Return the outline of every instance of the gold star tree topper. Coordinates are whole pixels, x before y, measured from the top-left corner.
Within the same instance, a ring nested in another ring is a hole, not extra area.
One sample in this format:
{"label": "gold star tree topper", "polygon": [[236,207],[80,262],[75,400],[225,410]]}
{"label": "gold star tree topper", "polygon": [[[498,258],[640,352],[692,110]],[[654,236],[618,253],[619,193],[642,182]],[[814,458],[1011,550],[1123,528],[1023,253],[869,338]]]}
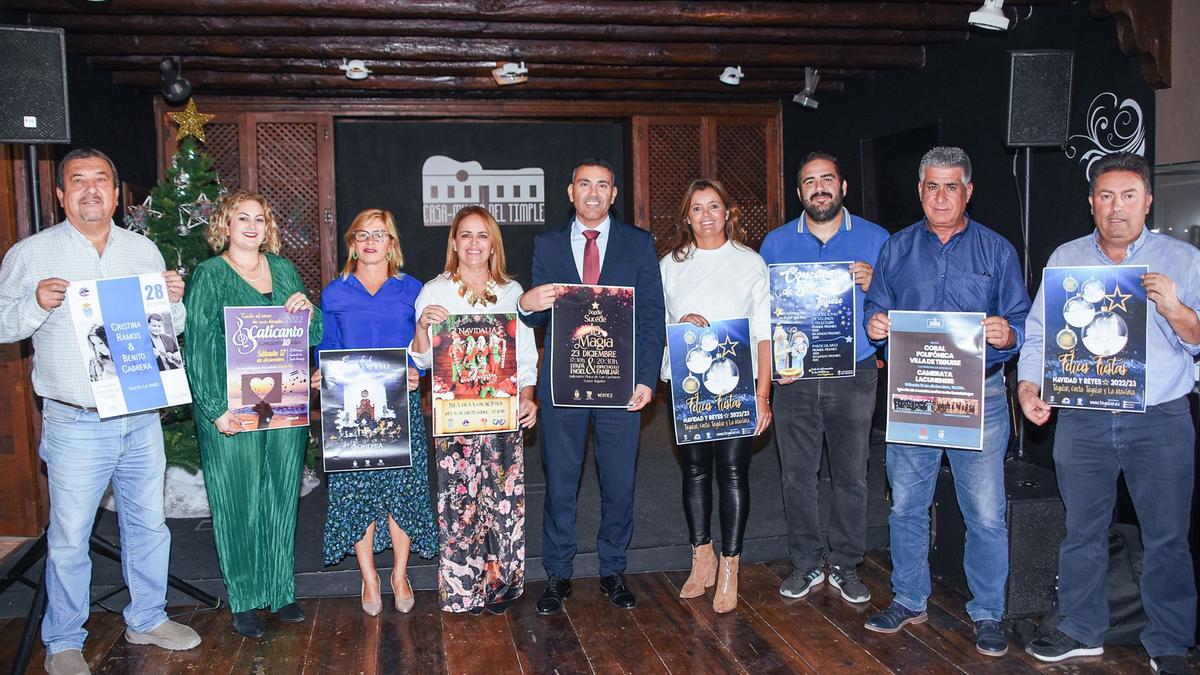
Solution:
{"label": "gold star tree topper", "polygon": [[177,124],[179,128],[178,136],[181,141],[188,136],[194,136],[201,142],[205,142],[204,125],[212,119],[215,115],[202,113],[197,111],[194,99],[190,98],[183,112],[167,112],[169,119]]}

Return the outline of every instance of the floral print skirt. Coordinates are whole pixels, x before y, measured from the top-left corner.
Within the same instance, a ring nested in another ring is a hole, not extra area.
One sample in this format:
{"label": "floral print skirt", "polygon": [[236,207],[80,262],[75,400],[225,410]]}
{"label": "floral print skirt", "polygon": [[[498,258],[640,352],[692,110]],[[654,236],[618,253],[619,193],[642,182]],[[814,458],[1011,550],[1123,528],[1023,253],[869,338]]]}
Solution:
{"label": "floral print skirt", "polygon": [[442,610],[452,612],[482,611],[486,605],[514,600],[523,593],[525,548],[525,509],[523,440],[521,432],[434,438],[438,482],[437,497],[437,517],[441,550],[439,562],[439,594]]}

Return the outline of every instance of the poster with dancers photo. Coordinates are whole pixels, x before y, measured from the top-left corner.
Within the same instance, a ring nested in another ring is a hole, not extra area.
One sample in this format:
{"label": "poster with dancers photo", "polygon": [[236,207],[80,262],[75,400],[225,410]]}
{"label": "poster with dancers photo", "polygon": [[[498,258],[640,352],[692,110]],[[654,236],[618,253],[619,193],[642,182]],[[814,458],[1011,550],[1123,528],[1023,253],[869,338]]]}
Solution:
{"label": "poster with dancers photo", "polygon": [[888,341],[886,442],[974,450],[982,450],[983,431],[985,352],[983,313],[898,311],[893,310],[888,313],[891,325]]}
{"label": "poster with dancers photo", "polygon": [[793,263],[770,265],[772,371],[774,380],[785,378],[808,379],[852,377],[856,368],[855,323],[858,319],[853,275],[849,268],[852,263],[848,262]]}
{"label": "poster with dancers photo", "polygon": [[574,285],[560,285],[560,292],[552,307],[552,326],[551,391],[553,404],[557,406],[625,408],[633,394],[635,383],[635,292],[633,287]]}
{"label": "poster with dancers photo", "polygon": [[450,314],[444,322],[431,327],[432,361],[431,375],[433,436],[455,436],[518,430],[519,394],[517,383],[517,314],[513,312]]}
{"label": "poster with dancers photo", "polygon": [[1084,266],[1080,267],[1049,267],[1044,270],[1042,287],[1044,324],[1042,397],[1050,406],[1145,413],[1146,345],[1149,316],[1147,297],[1141,279],[1148,271],[1148,266]]}
{"label": "poster with dancers photo", "polygon": [[96,404],[98,417],[105,418],[189,403],[191,399],[178,338],[172,320],[165,281],[159,273],[117,278],[72,282],[66,292],[70,315]]}
{"label": "poster with dancers photo", "polygon": [[321,445],[325,472],[409,468],[411,464],[407,349],[359,349],[355,350],[324,350],[320,352]]}
{"label": "poster with dancers photo", "polygon": [[666,332],[671,380],[672,404],[677,445],[713,441],[753,435],[756,427],[755,375],[750,351],[754,346],[749,337],[749,320],[745,318],[712,321],[707,327],[700,327],[690,323],[669,324]]}
{"label": "poster with dancers photo", "polygon": [[228,307],[224,308],[228,407],[240,420],[244,431],[251,431],[309,425],[309,356],[308,337],[309,311],[288,312],[279,306],[262,307]]}

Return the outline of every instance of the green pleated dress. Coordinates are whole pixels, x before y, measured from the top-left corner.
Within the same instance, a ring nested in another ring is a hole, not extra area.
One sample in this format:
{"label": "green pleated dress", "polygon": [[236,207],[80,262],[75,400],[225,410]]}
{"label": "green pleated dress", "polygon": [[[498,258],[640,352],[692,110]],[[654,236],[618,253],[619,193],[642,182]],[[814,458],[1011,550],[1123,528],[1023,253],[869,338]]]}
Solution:
{"label": "green pleated dress", "polygon": [[[188,278],[185,302],[188,312],[184,348],[206,488],[212,514],[214,537],[231,610],[237,612],[267,607],[275,611],[295,600],[294,552],[299,486],[308,432],[305,426],[223,436],[213,422],[227,411],[225,339],[223,309],[228,306],[281,306],[293,293],[305,291],[295,267],[284,258],[266,254],[273,286],[270,300],[246,283],[220,255],[200,263]],[[309,346],[318,344],[324,332],[321,311],[314,306],[309,331]]]}

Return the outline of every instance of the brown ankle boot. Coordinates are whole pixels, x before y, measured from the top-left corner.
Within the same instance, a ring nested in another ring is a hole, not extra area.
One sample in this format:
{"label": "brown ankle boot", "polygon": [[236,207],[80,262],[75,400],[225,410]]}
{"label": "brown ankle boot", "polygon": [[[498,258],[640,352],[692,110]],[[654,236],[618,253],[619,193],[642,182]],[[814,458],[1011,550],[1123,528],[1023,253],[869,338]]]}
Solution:
{"label": "brown ankle boot", "polygon": [[740,555],[731,557],[722,555],[716,592],[713,601],[713,609],[720,614],[731,611],[737,606],[737,587]]}
{"label": "brown ankle boot", "polygon": [[684,584],[680,592],[680,598],[695,598],[704,594],[706,588],[713,586],[716,582],[717,562],[712,543],[710,542],[693,548],[693,555],[690,575]]}

